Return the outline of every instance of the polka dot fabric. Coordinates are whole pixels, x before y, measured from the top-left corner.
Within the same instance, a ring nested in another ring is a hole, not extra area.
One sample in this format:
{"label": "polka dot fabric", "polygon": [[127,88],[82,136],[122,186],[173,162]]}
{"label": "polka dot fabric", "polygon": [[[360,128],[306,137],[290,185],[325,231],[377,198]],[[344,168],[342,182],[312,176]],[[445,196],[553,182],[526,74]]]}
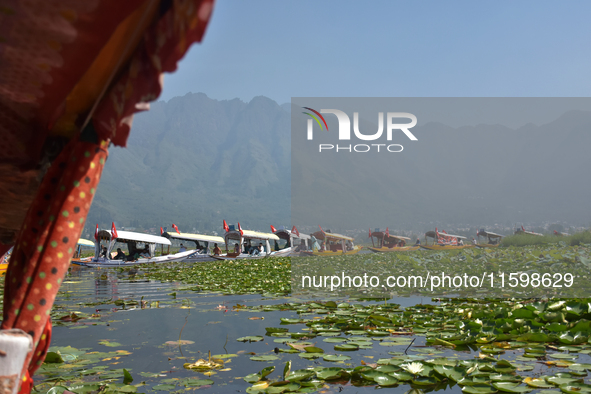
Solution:
{"label": "polka dot fabric", "polygon": [[35,348],[25,364],[21,393],[30,392],[31,377],[43,361],[50,341],[51,325],[49,314],[58,290],[68,268],[89,211],[107,156],[108,141],[103,141],[99,145],[75,140],[69,143],[50,167],[28,212],[15,246],[5,278],[4,311],[2,329],[19,328],[32,335]]}

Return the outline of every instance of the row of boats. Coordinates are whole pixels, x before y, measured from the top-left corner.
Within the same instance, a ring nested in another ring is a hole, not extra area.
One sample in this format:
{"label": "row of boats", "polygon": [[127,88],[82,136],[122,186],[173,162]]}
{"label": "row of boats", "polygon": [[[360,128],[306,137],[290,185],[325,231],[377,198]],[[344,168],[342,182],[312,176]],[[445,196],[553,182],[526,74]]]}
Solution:
{"label": "row of boats", "polygon": [[[161,236],[127,231],[117,231],[113,223],[111,230],[99,230],[97,225],[94,241],[80,239],[77,251],[71,263],[90,267],[123,266],[147,263],[183,262],[196,262],[220,260],[257,259],[273,256],[335,256],[359,253],[364,248],[354,244],[354,238],[322,229],[311,234],[301,234],[294,225],[291,230],[283,227],[277,228],[271,225],[271,232],[267,233],[242,229],[239,223],[235,227],[224,222],[225,237],[180,232],[177,226],[172,226],[175,231],[165,231],[161,228]],[[427,232],[423,244],[418,238],[413,245],[410,238],[398,235],[390,234],[388,229],[369,231],[372,246],[368,247],[369,251],[379,253],[404,252],[416,250],[420,248],[432,250],[451,250],[478,247],[483,248],[493,248],[499,246],[502,235],[486,231],[482,229],[477,232],[477,240],[468,241],[464,236],[450,234],[436,230]],[[82,247],[94,247],[94,257],[80,258]],[[177,253],[170,253],[173,242],[181,246]],[[536,235],[542,234],[527,232],[522,228],[525,233]],[[220,247],[225,245],[225,253]],[[128,249],[124,252],[121,247]]]}

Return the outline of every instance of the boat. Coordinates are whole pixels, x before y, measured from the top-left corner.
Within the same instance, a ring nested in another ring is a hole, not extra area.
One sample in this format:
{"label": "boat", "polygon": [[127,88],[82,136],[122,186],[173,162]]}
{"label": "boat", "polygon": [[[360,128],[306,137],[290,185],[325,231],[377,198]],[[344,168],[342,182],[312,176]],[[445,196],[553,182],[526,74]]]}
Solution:
{"label": "boat", "polygon": [[[251,259],[259,259],[271,256],[288,256],[291,252],[291,247],[278,251],[272,251],[270,241],[278,241],[281,239],[273,233],[266,233],[249,230],[243,230],[238,222],[237,226],[232,225],[228,225],[224,219],[223,226],[226,232],[224,238],[227,253],[211,256],[214,258],[220,260]],[[264,246],[264,252],[253,252],[249,253],[250,249],[259,248],[261,244]],[[229,252],[229,245],[234,245],[233,252]]]}
{"label": "boat", "polygon": [[[467,238],[463,236],[447,234],[443,229],[440,233],[436,227],[435,231],[428,231],[425,235],[425,244],[420,247],[430,250],[456,250],[469,248],[473,248],[475,246],[471,244],[465,244],[464,240]],[[433,239],[432,245],[427,242],[429,238]]]}
{"label": "boat", "polygon": [[327,256],[335,256],[355,254],[362,250],[362,246],[354,246],[354,238],[343,235],[330,232],[330,230],[325,231],[319,226],[321,230],[311,234],[311,239],[314,244],[317,240],[321,241],[320,248],[315,248],[311,251],[302,252],[302,255]]}
{"label": "boat", "polygon": [[[194,253],[183,260],[185,262],[196,262],[215,261],[216,259],[211,256],[211,251],[216,244],[222,245],[224,241],[223,237],[208,235],[196,234],[180,232],[162,232],[162,236],[172,241],[175,240],[187,242],[191,242],[195,244],[195,253]],[[164,245],[161,245],[162,249],[161,255],[165,255],[164,250]],[[168,246],[166,255],[170,254],[170,246]]]}
{"label": "boat", "polygon": [[[475,246],[481,248],[489,248],[498,247],[503,237],[503,235],[498,234],[487,231],[483,229],[477,230],[477,236],[478,240]],[[480,243],[480,237],[484,237],[487,243]]]}
{"label": "boat", "polygon": [[81,257],[82,249],[83,247],[90,248],[94,248],[95,246],[94,242],[91,241],[83,238],[80,238],[77,244],[77,246],[71,261],[72,263],[77,262],[89,262],[92,260],[92,256],[83,258]]}
{"label": "boat", "polygon": [[281,252],[287,249],[285,248],[290,248],[288,255],[293,256],[300,256],[302,252],[310,251],[313,249],[312,244],[312,237],[306,234],[300,233],[297,229],[295,225],[289,230],[282,226],[278,229],[271,225],[271,231],[281,239],[286,242],[282,249],[276,243],[275,251]]}
{"label": "boat", "polygon": [[[156,245],[171,245],[170,240],[165,237],[141,233],[126,231],[117,231],[113,226],[111,231],[105,230],[99,230],[97,225],[94,244],[95,250],[95,255],[88,261],[72,261],[73,264],[89,267],[114,267],[129,266],[147,263],[163,263],[184,261],[189,256],[195,253],[197,250],[191,250],[174,254],[160,256],[156,256]],[[122,243],[127,245],[126,259],[115,259],[116,252],[114,251],[116,243]],[[102,247],[106,248],[106,258],[101,251]],[[144,246],[139,248],[138,244]]]}
{"label": "boat", "polygon": [[522,224],[521,228],[517,228],[514,232],[514,235],[526,235],[539,236],[543,236],[543,234],[525,230],[525,229]]}
{"label": "boat", "polygon": [[553,230],[553,234],[556,236],[568,236],[571,234],[563,232],[556,231],[558,230]]}
{"label": "boat", "polygon": [[368,248],[373,252],[379,253],[384,252],[401,252],[417,250],[421,247],[418,245],[412,245],[406,246],[406,244],[410,239],[410,238],[402,236],[390,234],[388,227],[384,232],[377,228],[372,232],[370,228],[369,237],[372,241],[372,247]]}

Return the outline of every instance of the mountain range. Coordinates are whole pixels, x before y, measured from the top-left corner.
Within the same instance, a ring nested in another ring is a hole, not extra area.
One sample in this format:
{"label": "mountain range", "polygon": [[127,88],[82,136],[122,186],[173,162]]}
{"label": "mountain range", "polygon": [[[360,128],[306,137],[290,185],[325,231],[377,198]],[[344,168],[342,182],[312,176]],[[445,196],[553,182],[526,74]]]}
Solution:
{"label": "mountain range", "polygon": [[299,153],[291,138],[291,104],[281,105],[261,95],[246,103],[240,100],[213,100],[202,93],[190,94],[163,102],[152,103],[150,111],[136,115],[127,148],[112,148],[87,221],[87,234],[95,225],[108,226],[112,220],[120,227],[150,229],[177,224],[181,231],[221,232],[222,219],[233,224],[240,222],[243,228],[267,231],[270,224],[290,226],[294,224],[311,228],[319,224],[341,231],[354,228],[405,227],[421,231],[458,224],[482,226],[497,224],[559,222],[588,226],[591,221],[591,212],[588,208],[591,194],[588,172],[591,167],[591,112],[569,111],[554,121],[538,126],[531,124],[515,129],[499,125],[478,125],[453,128],[434,121],[412,129],[419,141],[404,142],[404,152],[373,155],[358,159],[352,164],[347,152],[308,157]]}

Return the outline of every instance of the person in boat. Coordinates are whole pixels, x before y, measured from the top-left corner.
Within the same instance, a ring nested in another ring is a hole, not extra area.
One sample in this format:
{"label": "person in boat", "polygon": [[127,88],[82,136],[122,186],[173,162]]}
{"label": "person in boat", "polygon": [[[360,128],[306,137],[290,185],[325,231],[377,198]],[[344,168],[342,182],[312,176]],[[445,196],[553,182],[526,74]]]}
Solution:
{"label": "person in boat", "polygon": [[401,247],[405,247],[405,243],[406,244],[404,240],[401,240],[400,243],[399,247],[400,246]]}
{"label": "person in boat", "polygon": [[108,258],[107,257],[107,250],[106,246],[103,245],[102,248],[102,252],[101,250],[100,257]]}
{"label": "person in boat", "polygon": [[464,246],[463,240],[461,239],[459,239],[458,244],[458,246]]}
{"label": "person in boat", "polygon": [[115,257],[113,258],[116,260],[126,260],[126,256],[124,252],[123,252],[121,248],[117,248],[117,253]]}
{"label": "person in boat", "polygon": [[258,246],[259,252],[261,255],[266,253],[266,249],[264,245],[261,243],[259,243],[259,248]]}
{"label": "person in boat", "polygon": [[472,244],[476,245],[477,243],[478,242],[474,239],[476,238],[472,238]]}
{"label": "person in boat", "polygon": [[253,247],[249,253],[252,256],[256,256],[260,255],[260,246],[259,248],[255,248]]}
{"label": "person in boat", "polygon": [[415,246],[420,246],[421,244],[420,240],[418,237],[415,243]]}
{"label": "person in boat", "polygon": [[220,248],[219,248],[217,243],[215,243],[214,246],[213,253],[214,255],[218,255],[219,256],[222,252]]}
{"label": "person in boat", "polygon": [[187,250],[185,246],[182,243],[180,244],[179,253],[184,252],[188,251]]}
{"label": "person in boat", "polygon": [[240,247],[239,243],[236,243],[234,247],[234,253],[239,254],[240,252]]}

